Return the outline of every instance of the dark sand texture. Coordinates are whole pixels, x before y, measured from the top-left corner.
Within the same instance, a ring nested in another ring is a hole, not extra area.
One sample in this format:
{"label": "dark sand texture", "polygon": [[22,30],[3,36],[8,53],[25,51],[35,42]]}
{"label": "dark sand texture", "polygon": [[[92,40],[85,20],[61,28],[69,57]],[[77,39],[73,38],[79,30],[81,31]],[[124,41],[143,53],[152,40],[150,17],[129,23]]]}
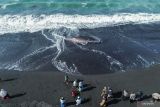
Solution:
{"label": "dark sand texture", "polygon": [[[12,97],[11,99],[1,101],[1,104],[7,104],[11,107],[19,107],[19,106],[15,104],[20,104],[26,107],[25,105],[30,104],[30,107],[37,107],[36,104],[40,107],[59,107],[59,99],[61,96],[65,97],[67,101],[71,104],[74,100],[71,96],[71,84],[68,86],[64,85],[63,80],[64,82],[64,74],[59,72],[0,72],[0,77],[4,80],[0,82],[0,88],[7,90]],[[100,94],[102,89],[105,85],[108,86],[112,87],[114,93],[117,93],[116,99],[112,100],[112,103],[108,106],[111,107],[136,107],[136,103],[132,104],[129,103],[129,101],[120,101],[120,97],[118,92],[124,89],[135,92],[141,90],[145,93],[143,94],[149,95],[154,92],[158,92],[160,91],[160,87],[159,83],[160,79],[160,75],[159,68],[160,66],[156,66],[151,68],[144,71],[129,72],[123,73],[106,74],[102,75],[97,75],[75,76],[69,76],[71,80],[78,79],[83,79],[85,84],[90,84],[88,89],[84,92],[82,92],[81,96],[89,100],[86,103],[81,105],[80,107],[99,107],[99,103],[101,100]],[[70,106],[67,107],[74,107],[74,105],[70,105]],[[51,105],[53,106],[47,106],[47,104]],[[147,100],[152,100],[150,99],[144,99]]]}

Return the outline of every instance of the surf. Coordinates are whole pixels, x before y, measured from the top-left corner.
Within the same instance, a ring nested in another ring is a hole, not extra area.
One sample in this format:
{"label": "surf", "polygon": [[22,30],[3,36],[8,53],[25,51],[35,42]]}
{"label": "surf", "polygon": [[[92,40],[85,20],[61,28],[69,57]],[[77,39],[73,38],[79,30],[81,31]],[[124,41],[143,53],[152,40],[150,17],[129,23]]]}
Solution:
{"label": "surf", "polygon": [[84,28],[89,28],[91,29],[100,27],[115,26],[129,24],[140,24],[159,23],[160,21],[160,14],[156,14],[140,13],[136,14],[128,13],[118,13],[120,14],[106,15],[67,15],[63,14],[45,15],[37,15],[39,16],[33,15],[0,15],[0,34],[10,33],[27,32],[34,32],[39,31],[44,29],[48,29],[64,27],[77,28],[79,29]]}

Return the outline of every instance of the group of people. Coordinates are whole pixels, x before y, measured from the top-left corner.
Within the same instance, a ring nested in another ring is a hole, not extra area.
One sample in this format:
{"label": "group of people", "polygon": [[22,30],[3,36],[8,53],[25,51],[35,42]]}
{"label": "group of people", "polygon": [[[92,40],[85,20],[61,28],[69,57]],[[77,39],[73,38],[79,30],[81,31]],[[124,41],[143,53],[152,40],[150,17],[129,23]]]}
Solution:
{"label": "group of people", "polygon": [[[141,91],[134,93],[130,93],[129,95],[128,91],[124,90],[123,89],[122,96],[122,100],[130,100],[130,103],[133,103],[135,101],[140,101],[143,97],[143,93]],[[113,92],[111,88],[109,86],[107,89],[106,85],[103,89],[101,94],[102,100],[100,103],[100,106],[102,107],[106,107],[109,99],[110,98],[114,97],[113,96]]]}
{"label": "group of people", "polygon": [[[71,96],[75,99],[75,105],[77,106],[81,104],[82,104],[82,98],[80,97],[80,93],[85,90],[85,86],[83,82],[84,81],[78,80],[74,80],[72,84]],[[122,95],[122,100],[124,100],[122,101],[129,100],[131,104],[132,103],[136,101],[141,101],[144,96],[142,91],[139,91],[135,93],[131,92],[129,95],[129,92],[127,90],[123,90]],[[107,107],[109,100],[109,99],[114,98],[113,96],[113,92],[111,88],[112,87],[106,87],[106,86],[102,89],[101,96],[102,99],[100,103],[100,107]],[[4,100],[4,99],[8,99],[11,98],[7,91],[3,89],[1,89],[0,92],[0,98]],[[60,107],[66,107],[67,105],[67,103],[64,97],[61,97],[60,100]],[[153,93],[152,96],[153,101],[156,101],[160,100],[160,93]],[[64,83],[67,85],[69,85],[70,81],[69,77],[66,75],[65,74]]]}
{"label": "group of people", "polygon": [[[81,99],[80,94],[84,89],[85,88],[83,82],[84,81],[80,81],[76,80],[74,82],[73,80],[73,85],[71,95],[74,99],[75,98],[76,105],[80,105],[82,102],[82,97]],[[131,92],[129,95],[129,92],[127,90],[123,90],[122,92],[122,96],[121,97],[123,101],[127,100],[131,101],[129,102],[132,103],[136,101],[140,101],[142,100],[144,96],[142,91],[134,92],[136,93]],[[109,100],[109,99],[113,99],[113,92],[111,88],[112,87],[106,87],[106,86],[102,89],[101,96],[102,99],[100,103],[100,107],[107,107]],[[152,96],[153,101],[160,100],[160,94],[158,93],[153,93]],[[66,107],[65,104],[66,106],[66,102],[64,98],[62,96],[60,100],[61,106],[62,107]],[[69,82],[69,78],[66,74],[65,77],[65,82],[64,80],[65,84],[67,84],[68,86]]]}
{"label": "group of people", "polygon": [[124,90],[123,89],[122,99],[125,100],[129,100],[131,104],[132,102],[133,104],[133,102],[142,100],[143,96],[143,92],[141,91],[135,92],[137,93],[131,92],[129,95],[128,91]]}
{"label": "group of people", "polygon": [[[81,104],[82,102],[82,98],[80,97],[80,93],[83,91],[84,87],[83,81],[81,81],[75,80],[74,82],[73,80],[72,87],[71,96],[75,99],[75,103],[77,103],[74,105],[78,105],[77,106]],[[66,98],[62,97],[60,99],[60,106],[62,107],[66,107],[66,103],[67,104],[65,99]],[[70,81],[68,76],[66,74],[65,77],[64,83],[67,85],[69,85]]]}
{"label": "group of people", "polygon": [[[123,101],[127,100],[131,101],[129,102],[132,103],[136,101],[140,101],[143,100],[144,96],[142,91],[134,92],[136,93],[132,92],[129,94],[130,93],[126,90],[123,90],[122,95],[121,97]],[[101,107],[105,107],[109,104],[106,104],[110,101],[107,101],[111,98],[113,98],[113,92],[111,88],[109,86],[107,89],[106,85],[102,90],[101,95],[102,99],[100,103],[100,105]],[[160,93],[153,93],[151,96],[153,100],[153,101],[157,101],[160,100]]]}

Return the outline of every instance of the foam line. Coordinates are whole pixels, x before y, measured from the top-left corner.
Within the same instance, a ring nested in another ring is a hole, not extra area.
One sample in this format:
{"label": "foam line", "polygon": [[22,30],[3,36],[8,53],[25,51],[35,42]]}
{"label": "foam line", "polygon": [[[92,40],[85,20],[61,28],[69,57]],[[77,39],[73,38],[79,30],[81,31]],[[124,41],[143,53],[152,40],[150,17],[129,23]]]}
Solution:
{"label": "foam line", "polygon": [[107,15],[66,15],[62,14],[48,15],[42,15],[38,16],[32,15],[0,15],[0,34],[10,33],[27,32],[34,32],[45,29],[49,29],[62,27],[66,27],[85,28],[93,28],[109,26],[114,26],[118,25],[131,23],[132,24],[152,23],[159,22],[160,20],[160,14],[156,14],[140,13],[136,14],[126,13],[119,13],[121,14]]}

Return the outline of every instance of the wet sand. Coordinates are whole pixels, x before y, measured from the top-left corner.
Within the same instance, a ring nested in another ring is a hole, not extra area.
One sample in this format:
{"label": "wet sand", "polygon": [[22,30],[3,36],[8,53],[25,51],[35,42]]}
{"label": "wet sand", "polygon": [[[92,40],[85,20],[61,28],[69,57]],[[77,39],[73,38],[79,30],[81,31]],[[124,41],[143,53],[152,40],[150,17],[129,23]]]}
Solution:
{"label": "wet sand", "polygon": [[[27,104],[31,107],[37,104],[42,105],[38,107],[43,107],[44,105],[47,107],[59,107],[59,99],[61,96],[65,97],[67,101],[70,105],[67,107],[73,107],[75,106],[71,104],[74,100],[71,96],[71,90],[72,84],[70,83],[67,87],[64,83],[64,73],[51,71],[49,72],[18,72],[12,71],[14,72],[0,72],[0,77],[4,80],[0,82],[0,88],[7,90],[12,97],[11,99],[4,100],[0,100],[1,104],[8,104],[12,107],[17,107],[19,106],[15,104],[20,104],[24,107],[28,107]],[[117,94],[119,93],[124,89],[128,90],[130,92],[135,92],[140,90],[144,92],[145,95],[149,95],[153,93],[154,92],[159,92],[160,90],[160,84],[159,86],[160,77],[159,79],[160,73],[160,66],[157,66],[141,71],[128,72],[124,73],[119,73],[95,75],[75,76],[73,76],[69,75],[71,81],[75,80],[76,79],[84,80],[84,84],[88,84],[88,89],[81,93],[82,98],[88,99],[88,101],[80,106],[81,107],[99,107],[99,103],[101,100],[100,94],[102,89],[104,86],[108,86],[112,87],[114,93],[116,94],[115,99],[112,99],[109,105],[109,107],[136,107],[136,103],[130,104],[129,101],[121,101],[121,97]],[[144,100],[149,102],[152,98],[148,98]],[[48,106],[41,102],[44,102],[51,106]]]}

